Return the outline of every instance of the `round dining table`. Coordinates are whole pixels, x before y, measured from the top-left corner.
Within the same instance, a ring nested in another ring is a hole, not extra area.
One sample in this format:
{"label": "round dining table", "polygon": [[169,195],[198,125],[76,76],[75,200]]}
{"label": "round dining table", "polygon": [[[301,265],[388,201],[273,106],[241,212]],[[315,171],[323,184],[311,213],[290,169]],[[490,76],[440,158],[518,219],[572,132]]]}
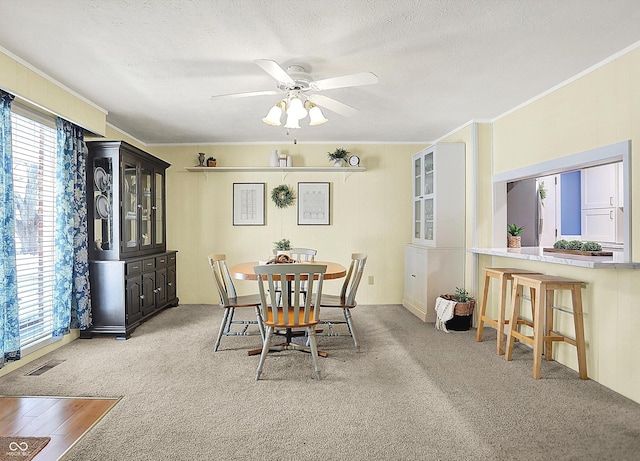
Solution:
{"label": "round dining table", "polygon": [[[252,262],[243,262],[235,265],[230,268],[229,271],[231,275],[234,279],[245,280],[249,280],[258,281],[258,276],[254,271],[254,267],[259,265],[259,261],[254,261]],[[324,280],[341,278],[346,276],[346,268],[339,263],[327,261],[315,261],[313,262],[304,262],[304,264],[309,264],[326,265],[327,269],[324,275]]]}
{"label": "round dining table", "polygon": [[[241,280],[258,281],[258,276],[254,271],[254,267],[261,264],[257,261],[252,262],[244,262],[236,264],[229,269],[231,276],[235,279]],[[309,264],[326,265],[327,269],[324,275],[324,280],[341,278],[346,276],[346,268],[339,263],[327,261],[314,261],[312,262],[305,262],[302,264]],[[282,344],[274,345],[269,349],[272,351],[279,351],[292,348],[306,352],[309,352],[308,348],[300,346],[293,346],[291,342],[292,336],[291,330],[287,329],[284,335],[286,338],[286,342]],[[261,353],[262,348],[248,351],[248,355],[257,355]],[[329,354],[325,351],[318,350],[318,355],[326,358]],[[279,280],[279,276],[274,276],[274,280]],[[302,280],[306,279],[303,275]]]}

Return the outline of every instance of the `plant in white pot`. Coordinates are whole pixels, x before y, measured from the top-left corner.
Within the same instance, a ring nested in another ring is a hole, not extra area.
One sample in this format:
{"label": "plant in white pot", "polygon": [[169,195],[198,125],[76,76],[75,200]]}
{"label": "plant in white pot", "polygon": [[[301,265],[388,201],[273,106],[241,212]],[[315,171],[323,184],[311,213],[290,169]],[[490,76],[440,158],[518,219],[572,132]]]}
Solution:
{"label": "plant in white pot", "polygon": [[274,253],[277,257],[277,255],[285,254],[290,257],[291,244],[289,239],[281,239],[280,241],[274,242],[275,247],[274,248]]}
{"label": "plant in white pot", "polygon": [[329,152],[328,155],[329,160],[333,162],[335,167],[342,167],[347,160],[349,152],[345,149],[341,148],[336,148],[334,152]]}

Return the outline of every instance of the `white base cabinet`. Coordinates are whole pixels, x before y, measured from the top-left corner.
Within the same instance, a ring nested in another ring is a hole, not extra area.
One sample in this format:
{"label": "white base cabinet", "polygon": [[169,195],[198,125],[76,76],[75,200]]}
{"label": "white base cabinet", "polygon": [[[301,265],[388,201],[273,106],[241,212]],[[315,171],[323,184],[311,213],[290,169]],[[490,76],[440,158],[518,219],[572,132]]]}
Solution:
{"label": "white base cabinet", "polygon": [[456,287],[464,287],[464,248],[438,248],[407,244],[405,248],[405,272],[403,306],[424,322],[435,322],[436,318],[435,307],[436,298],[442,294],[453,293]]}

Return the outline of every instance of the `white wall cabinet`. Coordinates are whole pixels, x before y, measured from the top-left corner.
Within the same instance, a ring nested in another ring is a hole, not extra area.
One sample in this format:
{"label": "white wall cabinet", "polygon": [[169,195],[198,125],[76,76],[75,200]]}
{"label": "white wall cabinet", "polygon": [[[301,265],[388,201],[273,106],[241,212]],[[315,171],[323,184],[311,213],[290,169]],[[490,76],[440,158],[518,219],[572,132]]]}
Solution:
{"label": "white wall cabinet", "polygon": [[582,209],[588,209],[614,207],[621,206],[618,196],[618,164],[613,163],[584,169],[581,172],[581,201]]}
{"label": "white wall cabinet", "polygon": [[614,163],[581,170],[581,232],[583,241],[593,241],[605,243],[623,243],[623,195],[621,191],[621,163]]}
{"label": "white wall cabinet", "polygon": [[435,301],[438,296],[454,292],[455,288],[464,286],[465,175],[465,143],[440,143],[425,149],[413,156],[412,160],[413,198],[412,243],[405,245],[405,271],[403,305],[411,312],[425,322],[436,322]]}
{"label": "white wall cabinet", "polygon": [[412,243],[420,245],[443,247],[462,247],[464,243],[465,217],[464,207],[465,195],[465,143],[440,143],[425,149],[413,156],[413,206]]}
{"label": "white wall cabinet", "polygon": [[435,322],[436,318],[435,307],[436,298],[442,294],[453,293],[456,287],[464,287],[464,249],[436,248],[407,244],[405,248],[405,285],[403,301],[404,307],[425,322]]}

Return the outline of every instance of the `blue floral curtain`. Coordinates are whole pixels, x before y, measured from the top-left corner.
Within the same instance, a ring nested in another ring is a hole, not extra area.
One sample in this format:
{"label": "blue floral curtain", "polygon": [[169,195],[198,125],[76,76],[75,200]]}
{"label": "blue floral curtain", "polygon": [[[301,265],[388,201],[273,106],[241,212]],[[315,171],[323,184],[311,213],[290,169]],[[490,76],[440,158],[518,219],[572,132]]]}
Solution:
{"label": "blue floral curtain", "polygon": [[11,142],[11,106],[14,96],[0,90],[0,284],[0,353],[0,367],[4,366],[5,361],[20,359],[19,323],[18,314],[18,296],[16,270],[16,253],[14,236],[15,228]]}
{"label": "blue floral curtain", "polygon": [[56,206],[55,269],[53,336],[68,334],[71,328],[88,329],[92,324],[89,284],[87,213],[86,200],[86,159],[82,128],[58,117],[57,122]]}

